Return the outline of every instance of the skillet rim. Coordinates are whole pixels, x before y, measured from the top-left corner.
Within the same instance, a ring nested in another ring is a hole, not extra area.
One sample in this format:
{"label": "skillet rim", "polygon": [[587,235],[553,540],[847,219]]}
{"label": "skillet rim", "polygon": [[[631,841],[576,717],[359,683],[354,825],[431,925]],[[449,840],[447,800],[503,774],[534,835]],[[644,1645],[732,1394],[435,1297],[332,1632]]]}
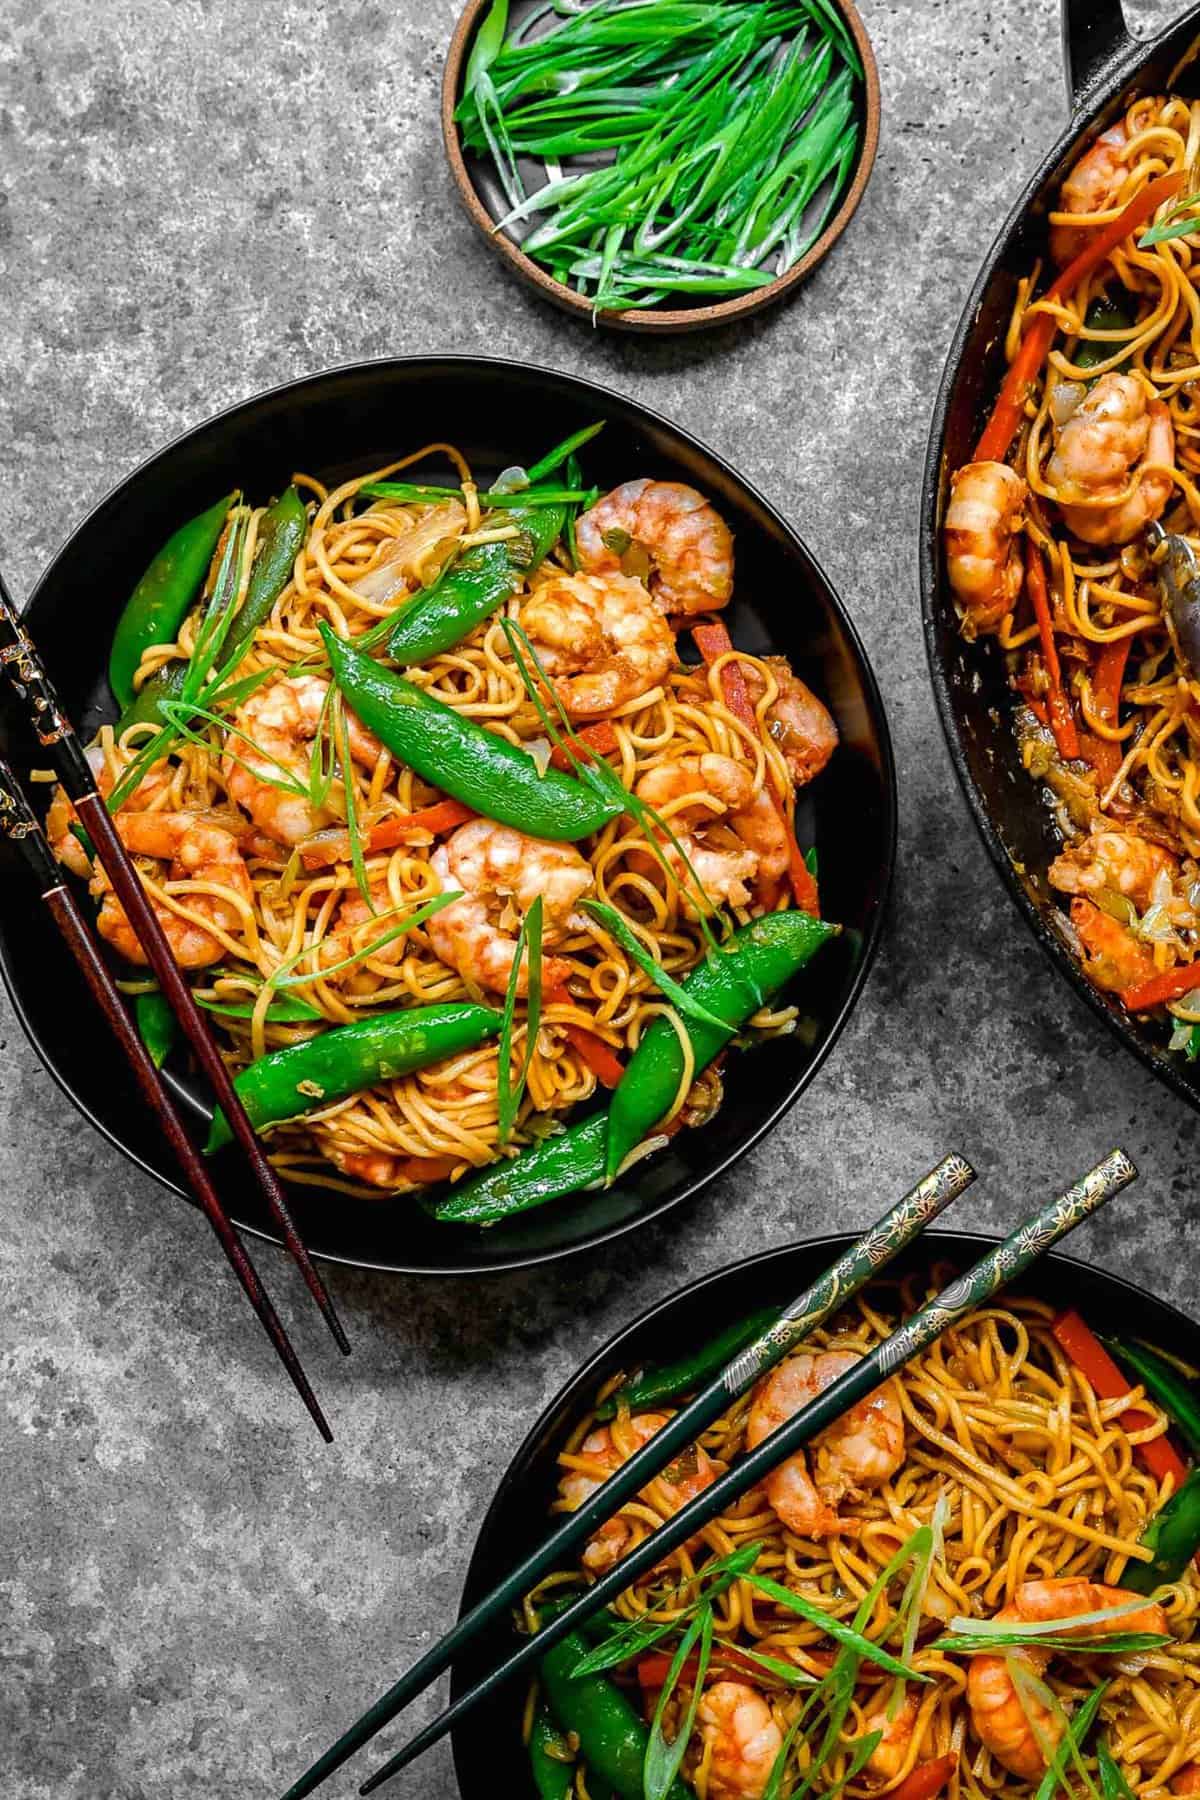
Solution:
{"label": "skillet rim", "polygon": [[[685,1179],[668,1197],[626,1219],[591,1231],[570,1243],[514,1252],[495,1264],[441,1260],[420,1265],[312,1249],[313,1256],[326,1264],[383,1274],[441,1278],[485,1278],[505,1275],[593,1251],[691,1201],[727,1173],[779,1123],[816,1077],[858,1003],[879,948],[891,898],[897,858],[898,784],[891,730],[879,682],[854,619],[819,559],[790,520],[721,454],[651,405],[590,378],[515,358],[444,352],[356,359],[296,377],[228,405],[178,433],[110,486],[54,550],[26,597],[20,616],[30,616],[58,564],[116,496],[200,435],[231,420],[327,383],[393,369],[468,376],[480,368],[520,382],[531,381],[574,392],[582,402],[622,410],[632,423],[647,422],[718,468],[726,480],[771,518],[808,575],[823,592],[856,665],[879,762],[882,855],[877,870],[877,900],[862,937],[862,950],[824,1039],[776,1104],[724,1157]],[[59,1070],[41,1032],[35,1030],[13,981],[8,933],[0,928],[0,975],[15,1015],[45,1070],[86,1121],[130,1162],[174,1196],[196,1205],[188,1190],[158,1170],[110,1129]],[[281,1244],[275,1233],[230,1214],[239,1230],[261,1242]],[[170,1086],[177,1099],[188,1097],[175,1081]]]}
{"label": "skillet rim", "polygon": [[[931,413],[921,488],[918,555],[926,658],[944,740],[974,824],[1008,892],[1044,952],[1094,1014],[1106,1024],[1138,1061],[1185,1102],[1200,1111],[1200,1073],[1189,1079],[1184,1065],[1091,984],[1046,916],[1049,907],[1038,906],[1022,882],[969,765],[948,672],[938,652],[938,604],[942,578],[939,519],[946,427],[952,399],[972,347],[970,341],[982,299],[1022,223],[1068,154],[1082,143],[1107,107],[1140,76],[1147,64],[1173,40],[1193,35],[1200,24],[1200,5],[1196,5],[1156,36],[1116,47],[1111,65],[1096,82],[1088,82],[1068,124],[1038,164],[1002,223],[971,285],[950,344]],[[1030,783],[1031,804],[1036,793]]]}
{"label": "skillet rim", "polygon": [[[488,1551],[502,1524],[501,1514],[528,1478],[528,1470],[559,1411],[575,1403],[598,1380],[605,1366],[627,1340],[665,1320],[676,1307],[707,1295],[712,1298],[730,1278],[752,1269],[762,1269],[800,1253],[817,1254],[829,1261],[861,1236],[861,1229],[804,1237],[731,1261],[690,1280],[648,1305],[608,1337],[558,1387],[541,1410],[505,1466],[472,1543],[455,1617],[456,1622],[477,1602]],[[1173,1302],[1126,1276],[1067,1252],[1052,1249],[1027,1274],[1059,1273],[1069,1293],[1071,1277],[1082,1273],[1090,1283],[1098,1284],[1116,1313],[1123,1299],[1161,1310],[1200,1348],[1200,1318],[1194,1319]],[[953,1253],[954,1249],[981,1252],[1003,1241],[999,1232],[945,1229],[935,1226],[927,1230],[895,1260],[920,1253],[922,1247]],[[463,1800],[478,1791],[478,1778],[470,1763],[469,1724],[464,1720],[450,1733],[455,1775]],[[464,1688],[461,1658],[451,1668],[450,1697],[457,1700]]]}

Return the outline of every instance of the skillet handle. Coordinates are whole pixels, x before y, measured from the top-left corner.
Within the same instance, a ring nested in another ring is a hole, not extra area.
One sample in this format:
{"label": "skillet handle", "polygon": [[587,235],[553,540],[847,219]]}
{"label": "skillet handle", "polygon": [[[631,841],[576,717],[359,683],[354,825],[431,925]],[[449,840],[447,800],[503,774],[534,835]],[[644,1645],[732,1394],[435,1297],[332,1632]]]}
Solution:
{"label": "skillet handle", "polygon": [[1062,42],[1069,101],[1074,111],[1082,109],[1099,79],[1132,49],[1136,41],[1127,29],[1121,0],[1062,0]]}

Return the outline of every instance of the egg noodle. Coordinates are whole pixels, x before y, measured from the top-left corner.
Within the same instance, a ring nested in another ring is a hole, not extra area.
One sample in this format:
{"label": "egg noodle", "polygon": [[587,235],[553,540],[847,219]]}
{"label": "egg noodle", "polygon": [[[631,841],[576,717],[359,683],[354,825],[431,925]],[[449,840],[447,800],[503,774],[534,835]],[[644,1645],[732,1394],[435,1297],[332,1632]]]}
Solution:
{"label": "egg noodle", "polygon": [[[1166,1430],[1165,1415],[1147,1402],[1139,1431],[1121,1426],[1129,1400],[1102,1401],[1050,1334],[1054,1309],[1036,1297],[1012,1296],[971,1313],[801,1457],[801,1474],[819,1484],[859,1477],[809,1538],[784,1526],[790,1475],[773,1475],[622,1595],[615,1610],[624,1620],[684,1618],[707,1565],[748,1544],[762,1546],[753,1569],[849,1625],[874,1582],[915,1532],[933,1526],[933,1545],[913,1599],[911,1566],[888,1581],[861,1627],[869,1638],[900,1651],[921,1686],[862,1663],[843,1727],[827,1760],[813,1767],[820,1724],[803,1729],[773,1768],[808,1690],[789,1687],[761,1663],[721,1656],[732,1648],[775,1659],[800,1676],[826,1677],[837,1646],[820,1624],[796,1616],[741,1578],[716,1599],[713,1665],[682,1770],[701,1800],[764,1793],[769,1770],[784,1797],[808,1778],[814,1794],[878,1795],[898,1789],[920,1766],[952,1756],[943,1784],[950,1795],[1033,1797],[1046,1765],[1037,1736],[1040,1720],[1056,1739],[1055,1715],[1035,1678],[1024,1712],[1019,1681],[998,1655],[974,1659],[935,1647],[955,1619],[990,1620],[1020,1594],[1051,1596],[1044,1618],[1082,1614],[1095,1585],[1119,1589],[1124,1572],[1147,1555],[1136,1540],[1165,1495],[1137,1459],[1137,1444]],[[1055,1651],[1041,1679],[1067,1718],[1107,1679],[1095,1727],[1135,1794],[1148,1797],[1188,1791],[1189,1767],[1200,1754],[1200,1581],[1193,1567],[1158,1594],[1169,1642],[1144,1654],[1111,1656]],[[680,1502],[743,1454],[771,1384],[790,1381],[786,1362],[705,1432],[696,1451],[678,1460],[591,1543],[580,1568],[553,1575],[528,1597],[524,1624],[536,1628],[539,1608],[646,1537]],[[817,1366],[833,1352],[862,1356],[940,1289],[948,1271],[934,1269],[928,1277],[874,1284],[823,1329],[813,1332],[792,1364]],[[584,1418],[562,1446],[559,1509],[569,1508],[662,1422],[661,1414],[642,1424],[622,1408],[608,1425]],[[987,1660],[1009,1696],[1008,1741],[1031,1768],[1025,1777],[1011,1772],[984,1740],[968,1688],[970,1664]],[[868,1472],[861,1454],[871,1406],[892,1416],[887,1460]],[[664,1679],[661,1665],[640,1687],[633,1663],[611,1672],[649,1716]],[[676,1731],[691,1697],[686,1672],[667,1709],[667,1735]],[[855,1775],[855,1749],[874,1728],[885,1733],[880,1748]],[[736,1725],[721,1684],[750,1690]],[[1089,1739],[1081,1760],[1095,1780],[1097,1747]],[[587,1768],[578,1765],[574,1790],[587,1794]],[[1145,1627],[1133,1618],[1116,1621],[1112,1629]],[[620,1385],[616,1376],[597,1397],[597,1404]]]}

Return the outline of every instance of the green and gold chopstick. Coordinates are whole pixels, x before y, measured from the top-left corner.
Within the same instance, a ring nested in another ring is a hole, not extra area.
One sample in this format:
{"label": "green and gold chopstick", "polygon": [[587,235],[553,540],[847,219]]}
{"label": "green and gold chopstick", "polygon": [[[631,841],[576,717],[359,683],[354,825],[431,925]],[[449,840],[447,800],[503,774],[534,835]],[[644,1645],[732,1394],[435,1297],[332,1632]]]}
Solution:
{"label": "green and gold chopstick", "polygon": [[948,1156],[835,1261],[812,1286],[793,1301],[754,1343],[739,1353],[720,1374],[556,1529],[550,1537],[420,1659],[286,1792],[285,1800],[302,1800],[438,1677],[475,1636],[519,1600],[521,1596],[694,1441],[737,1397],[858,1291],[926,1228],[975,1178],[975,1172],[961,1155]]}
{"label": "green and gold chopstick", "polygon": [[1042,1254],[1136,1178],[1136,1168],[1123,1150],[1116,1149],[1084,1178],[1029,1219],[796,1414],[651,1534],[494,1670],[480,1680],[397,1752],[358,1791],[369,1794],[421,1755],[486,1698],[540,1658],[551,1647],[719,1515],[791,1455],[869,1395],[880,1383],[926,1349],[943,1333],[1029,1268]]}

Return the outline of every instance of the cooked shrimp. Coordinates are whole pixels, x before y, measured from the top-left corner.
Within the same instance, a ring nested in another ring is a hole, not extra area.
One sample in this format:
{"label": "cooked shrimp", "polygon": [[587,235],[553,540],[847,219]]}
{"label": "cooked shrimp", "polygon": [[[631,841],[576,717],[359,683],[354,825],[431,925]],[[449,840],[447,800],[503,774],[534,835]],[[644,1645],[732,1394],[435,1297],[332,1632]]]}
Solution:
{"label": "cooked shrimp", "polygon": [[1172,1792],[1178,1796],[1188,1796],[1200,1793],[1200,1762],[1190,1762],[1177,1771],[1171,1781]]}
{"label": "cooked shrimp", "polygon": [[[706,909],[722,903],[745,906],[751,898],[749,883],[778,881],[790,864],[786,829],[767,790],[757,787],[749,768],[720,753],[707,752],[653,765],[636,785],[636,794],[669,822],[708,899]],[[683,883],[685,908],[693,917],[705,902],[689,879],[676,846],[666,842],[662,850]],[[730,845],[710,840],[707,829],[725,820],[738,842]]]}
{"label": "cooked shrimp", "polygon": [[[380,883],[370,889],[371,901],[370,906],[356,888],[348,889],[338,907],[336,924],[326,935],[320,946],[320,960],[324,966],[332,965],[371,947],[373,959],[392,964],[401,962],[409,949],[405,937],[398,936],[375,948],[376,940],[385,937],[397,925],[393,902],[385,885]],[[363,973],[362,964],[356,964],[333,978],[351,980]]]}
{"label": "cooked shrimp", "polygon": [[1027,493],[1024,481],[1003,462],[985,461],[965,464],[951,479],[951,492],[944,525],[948,576],[952,589],[963,611],[965,632],[972,635],[993,630],[1014,605],[1021,589],[1024,571],[1017,535],[1022,525]]}
{"label": "cooked shrimp", "polygon": [[582,568],[591,573],[618,571],[627,548],[638,546],[650,559],[649,589],[663,613],[684,614],[716,610],[728,603],[733,591],[733,538],[726,524],[702,494],[686,484],[642,478],[621,484],[580,517],[575,533]]}
{"label": "cooked shrimp", "polygon": [[1077,897],[1071,902],[1070,917],[1084,952],[1083,963],[1084,972],[1095,986],[1103,990],[1117,992],[1146,981],[1158,971],[1151,950],[1133,936],[1127,927],[1104,912],[1088,899]]}
{"label": "cooked shrimp", "polygon": [[[599,1426],[585,1438],[576,1456],[587,1465],[582,1468],[569,1468],[559,1480],[559,1494],[565,1510],[575,1511],[627,1458],[607,1426]],[[713,1483],[717,1471],[704,1449],[697,1444],[685,1451],[642,1491],[642,1497],[671,1515]],[[618,1515],[607,1521],[589,1541],[582,1558],[586,1567],[598,1574],[613,1566],[628,1549],[633,1531],[630,1522]],[[628,1423],[638,1449],[667,1424],[671,1414],[647,1413],[633,1416]]]}
{"label": "cooked shrimp", "polygon": [[1117,830],[1098,822],[1093,825],[1090,834],[1075,841],[1052,862],[1048,873],[1050,883],[1060,891],[1090,896],[1108,888],[1129,899],[1141,911],[1150,905],[1158,877],[1166,876],[1166,883],[1159,883],[1159,891],[1169,898],[1169,884],[1178,870],[1178,860],[1161,846],[1131,831]]}
{"label": "cooked shrimp", "polygon": [[[444,891],[461,890],[463,896],[429,919],[426,928],[436,955],[470,982],[501,993],[506,991],[516,947],[515,913],[527,914],[539,894],[543,902],[543,945],[560,941],[572,925],[577,901],[593,886],[594,876],[588,863],[572,845],[540,840],[484,819],[475,819],[460,827],[434,851],[431,862]],[[560,957],[543,956],[543,981],[549,987],[566,981],[570,966]],[[528,971],[525,957],[517,985],[519,994],[527,993]]]}
{"label": "cooked shrimp", "polygon": [[[47,813],[45,827],[50,846],[57,860],[77,875],[87,879],[92,873],[92,866],[82,844],[71,828],[79,822],[75,810],[62,787],[56,786]],[[136,788],[122,803],[121,812],[127,813],[148,808],[164,793],[171,780],[170,770],[164,760],[149,769]],[[107,798],[116,784],[117,778],[101,746],[93,743],[85,754],[102,797]],[[133,760],[133,756],[118,750],[115,757],[121,771]]]}
{"label": "cooked shrimp", "polygon": [[559,700],[572,718],[600,717],[649,692],[665,679],[675,659],[675,636],[642,582],[617,573],[563,576],[544,582],[522,608],[520,621],[553,681]]}
{"label": "cooked shrimp", "polygon": [[[972,1721],[981,1742],[1006,1769],[1024,1780],[1035,1781],[1043,1775],[1062,1734],[1061,1717],[1044,1706],[1033,1690],[1033,1683],[1042,1681],[1052,1652],[1031,1646],[1010,1646],[1003,1655],[971,1657],[965,1693]],[[1111,1609],[1138,1598],[1126,1590],[1075,1577],[1027,1581],[1018,1587],[1011,1602],[995,1615],[997,1622],[1028,1625]],[[1079,1628],[1090,1636],[1130,1632],[1168,1633],[1166,1614],[1160,1605],[1149,1602],[1128,1613]],[[1023,1669],[1031,1679],[1018,1685],[1013,1666]]]}
{"label": "cooked shrimp", "polygon": [[[277,842],[291,846],[328,823],[331,816],[326,809],[313,807],[306,794],[286,791],[275,785],[290,773],[303,788],[308,788],[310,745],[320,727],[330,685],[325,678],[304,675],[293,680],[282,678],[253,693],[236,715],[237,732],[229,735],[222,771],[230,798],[243,807],[260,829]],[[373,768],[383,751],[380,742],[346,709],[350,756],[364,767]]]}
{"label": "cooked shrimp", "polygon": [[[854,1532],[856,1523],[840,1519],[835,1508],[844,1497],[855,1498],[885,1482],[903,1463],[905,1444],[903,1417],[892,1383],[886,1382],[814,1440],[808,1450],[795,1453],[764,1479],[763,1491],[782,1524],[799,1536],[809,1538]],[[856,1352],[830,1351],[814,1354],[805,1352],[788,1358],[756,1388],[747,1421],[746,1448],[753,1449],[862,1358]]]}
{"label": "cooked shrimp", "polygon": [[[763,659],[776,681],[778,692],[765,714],[768,733],[781,749],[794,785],[800,787],[813,780],[827,764],[839,742],[837,727],[829,711],[792,669],[785,657],[768,656]],[[751,701],[757,702],[765,689],[753,664],[742,664]]]}
{"label": "cooked shrimp", "polygon": [[[1063,182],[1057,211],[1079,215],[1100,213],[1116,205],[1128,168],[1123,152],[1128,140],[1125,122],[1121,120],[1102,134],[1079,159]],[[1086,228],[1056,223],[1050,229],[1050,249],[1053,261],[1064,267],[1088,243],[1090,233]]]}
{"label": "cooked shrimp", "polygon": [[761,1800],[783,1745],[783,1735],[763,1695],[748,1683],[726,1679],[711,1686],[702,1697],[696,1713],[701,1738],[710,1751],[707,1787],[708,1800]]}
{"label": "cooked shrimp", "polygon": [[[230,890],[248,904],[252,899],[252,885],[235,836],[221,827],[199,820],[191,813],[156,811],[125,813],[116,814],[116,826],[126,848],[133,853],[171,862],[170,879],[210,883]],[[224,953],[220,940],[200,925],[156,903],[154,908],[178,964],[184,968],[203,968],[217,962]],[[102,872],[97,872],[92,890],[103,895],[97,925],[100,935],[129,961],[144,965],[148,959],[121,906]],[[183,898],[189,910],[228,932],[240,923],[240,910],[229,898],[219,894],[199,893]]]}
{"label": "cooked shrimp", "polygon": [[891,1783],[900,1774],[908,1755],[920,1708],[917,1696],[910,1691],[906,1692],[894,1714],[889,1716],[893,1694],[892,1689],[887,1689],[880,1703],[866,1718],[864,1728],[865,1736],[879,1730],[882,1735],[879,1743],[869,1756],[865,1765],[865,1770],[880,1783]]}
{"label": "cooked shrimp", "polygon": [[1174,433],[1168,406],[1159,399],[1148,400],[1146,386],[1135,377],[1113,371],[1101,377],[1062,426],[1046,470],[1067,527],[1076,537],[1093,545],[1127,544],[1165,509],[1173,487],[1172,476],[1157,465],[1174,466]]}

